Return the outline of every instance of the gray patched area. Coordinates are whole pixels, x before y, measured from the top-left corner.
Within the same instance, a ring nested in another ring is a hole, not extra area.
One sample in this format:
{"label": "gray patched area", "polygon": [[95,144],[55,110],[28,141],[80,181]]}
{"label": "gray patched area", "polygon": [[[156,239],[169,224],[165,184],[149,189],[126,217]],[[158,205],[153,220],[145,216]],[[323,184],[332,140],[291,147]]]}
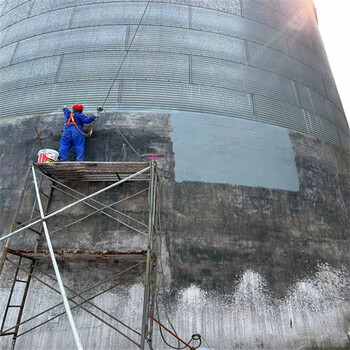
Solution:
{"label": "gray patched area", "polygon": [[172,129],[171,136],[175,158],[175,181],[180,182],[188,181],[193,182],[218,183],[294,191],[299,191],[299,182],[292,143],[287,129],[261,123],[233,118],[214,115],[181,112],[171,114],[171,123]]}

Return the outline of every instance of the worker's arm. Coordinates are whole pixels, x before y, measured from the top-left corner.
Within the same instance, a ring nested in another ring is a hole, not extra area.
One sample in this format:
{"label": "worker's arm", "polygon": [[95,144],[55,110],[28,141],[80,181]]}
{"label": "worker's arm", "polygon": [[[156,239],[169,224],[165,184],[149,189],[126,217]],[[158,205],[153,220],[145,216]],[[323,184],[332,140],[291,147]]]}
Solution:
{"label": "worker's arm", "polygon": [[79,114],[81,113],[77,114],[81,120],[83,124],[87,124],[92,122],[97,118],[93,115],[92,117],[88,117],[83,114]]}
{"label": "worker's arm", "polygon": [[69,118],[71,113],[69,109],[68,110],[67,106],[63,106],[64,116],[65,114],[66,122],[69,120],[66,118]]}

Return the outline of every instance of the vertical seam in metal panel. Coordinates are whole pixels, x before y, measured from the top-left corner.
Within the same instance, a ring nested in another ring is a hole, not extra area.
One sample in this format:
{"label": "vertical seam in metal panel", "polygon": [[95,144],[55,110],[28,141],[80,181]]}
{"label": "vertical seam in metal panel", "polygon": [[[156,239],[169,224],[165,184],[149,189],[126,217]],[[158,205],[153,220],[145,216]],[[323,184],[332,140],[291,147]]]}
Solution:
{"label": "vertical seam in metal panel", "polygon": [[325,97],[329,100],[330,100],[330,98],[327,90],[326,87],[324,80],[324,79],[323,75],[320,75],[322,83],[325,93]]}
{"label": "vertical seam in metal panel", "polygon": [[125,79],[121,78],[119,84],[118,90],[117,103],[121,103],[122,101],[123,84],[123,82],[124,80]]}
{"label": "vertical seam in metal panel", "polygon": [[256,107],[255,94],[251,93],[248,93],[249,96],[250,94],[251,99],[253,112],[254,120],[257,121],[257,116],[258,118],[256,111]]}
{"label": "vertical seam in metal panel", "polygon": [[306,127],[307,133],[312,135],[310,131],[310,129],[306,118],[307,112],[302,108],[301,108],[303,115],[304,122]]}
{"label": "vertical seam in metal panel", "polygon": [[289,41],[287,35],[285,35],[286,47],[287,47],[288,55],[293,58],[295,59],[296,58],[291,55],[290,45],[289,47]]}
{"label": "vertical seam in metal panel", "polygon": [[32,10],[34,6],[34,0],[32,0],[32,3],[29,11],[28,16],[26,19],[30,18],[31,16]]}
{"label": "vertical seam in metal panel", "polygon": [[188,6],[188,28],[191,29],[192,29],[192,15],[193,11],[192,10],[192,6]]}
{"label": "vertical seam in metal panel", "polygon": [[336,131],[337,137],[339,141],[339,146],[346,148],[346,145],[343,146],[343,143],[339,133],[338,127],[335,125],[334,126]]}
{"label": "vertical seam in metal panel", "polygon": [[193,66],[192,58],[192,54],[190,54],[189,56],[188,54],[189,62],[189,83],[191,84],[193,83],[192,70],[192,64]]}
{"label": "vertical seam in metal panel", "polygon": [[242,1],[244,0],[239,0],[240,7],[241,17],[244,17],[243,5]]}
{"label": "vertical seam in metal panel", "polygon": [[20,43],[20,42],[21,41],[17,42],[12,55],[8,65],[9,67],[13,62],[13,60],[16,53],[18,47]]}
{"label": "vertical seam in metal panel", "polygon": [[245,47],[247,62],[247,64],[251,66],[250,54],[249,53],[248,41],[245,39],[244,38]]}
{"label": "vertical seam in metal panel", "polygon": [[127,51],[128,49],[129,38],[131,29],[131,25],[129,24],[127,25],[126,26],[125,41],[124,46],[124,50]]}
{"label": "vertical seam in metal panel", "polygon": [[282,14],[281,5],[280,4],[280,0],[277,0],[278,11]]}
{"label": "vertical seam in metal panel", "polygon": [[310,91],[309,87],[306,87],[309,98],[310,99],[312,108],[314,113],[316,114],[316,111],[313,101]]}
{"label": "vertical seam in metal panel", "polygon": [[59,76],[61,69],[64,56],[64,54],[63,54],[59,57],[59,61],[58,64],[57,69],[54,80],[54,83],[57,83],[58,81]]}
{"label": "vertical seam in metal panel", "polygon": [[292,81],[293,89],[297,98],[298,103],[300,107],[302,107],[301,100],[297,87],[296,83],[293,79]]}
{"label": "vertical seam in metal panel", "polygon": [[72,27],[73,22],[75,15],[77,6],[75,6],[72,11],[68,26],[68,29],[71,29]]}
{"label": "vertical seam in metal panel", "polygon": [[0,16],[1,18],[3,16],[6,3],[9,1],[7,0],[5,0],[1,9]]}

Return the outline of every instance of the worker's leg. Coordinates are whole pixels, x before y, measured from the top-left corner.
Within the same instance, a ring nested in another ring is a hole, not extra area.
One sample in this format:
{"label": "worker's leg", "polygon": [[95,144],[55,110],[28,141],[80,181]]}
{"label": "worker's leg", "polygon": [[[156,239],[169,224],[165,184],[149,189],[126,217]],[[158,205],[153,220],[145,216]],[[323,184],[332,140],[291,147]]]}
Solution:
{"label": "worker's leg", "polygon": [[77,131],[73,132],[73,144],[76,154],[76,161],[84,161],[85,155],[85,136],[78,132],[80,131],[76,130]]}
{"label": "worker's leg", "polygon": [[59,161],[66,161],[68,156],[69,151],[73,145],[71,132],[69,130],[65,130],[67,131],[64,131],[61,138],[59,154]]}

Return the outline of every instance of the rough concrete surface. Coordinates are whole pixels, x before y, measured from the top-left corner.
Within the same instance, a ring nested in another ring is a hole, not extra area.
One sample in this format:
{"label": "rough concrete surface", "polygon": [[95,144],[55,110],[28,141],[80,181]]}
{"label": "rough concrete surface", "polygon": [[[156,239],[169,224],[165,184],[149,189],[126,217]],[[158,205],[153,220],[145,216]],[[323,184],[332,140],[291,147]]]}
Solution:
{"label": "rough concrete surface", "polygon": [[[350,328],[349,221],[350,180],[349,175],[349,153],[329,143],[295,132],[289,132],[299,184],[299,190],[288,190],[208,182],[176,181],[176,161],[187,154],[177,154],[174,145],[171,113],[118,113],[102,117],[96,127],[94,136],[86,141],[86,160],[107,161],[139,161],[139,157],[125,144],[112,125],[112,119],[139,153],[159,153],[167,156],[158,162],[162,179],[162,245],[159,269],[159,318],[167,325],[165,309],[179,335],[187,341],[195,333],[201,333],[208,343],[201,346],[217,350],[248,349],[300,350],[327,349],[347,349],[349,345],[346,334]],[[35,158],[40,147],[33,126],[37,126],[46,148],[58,149],[63,117],[57,114],[0,120],[0,197],[2,233],[8,233],[28,162]],[[137,247],[143,244],[139,237],[99,215],[52,237],[55,249],[100,249]],[[143,272],[138,268],[130,276],[110,282],[106,287],[116,284],[115,288],[96,298],[95,303],[139,330],[141,325],[143,289]],[[17,339],[17,350],[45,349],[74,349],[74,343],[65,315]],[[85,349],[137,349],[134,345],[83,311],[75,308],[73,312]],[[131,264],[124,262],[112,263],[59,262],[63,277],[69,287],[81,291]],[[60,301],[59,295],[33,281],[26,306],[24,319]],[[14,269],[7,263],[0,281],[1,316]],[[61,215],[59,221],[48,220],[48,226],[54,228],[82,217],[84,206],[77,206],[71,211]],[[145,220],[144,198],[117,208],[132,215],[141,220]],[[159,334],[159,329],[154,327],[154,349],[165,349]],[[63,196],[55,194],[50,211],[62,205]],[[13,245],[19,248],[34,239],[13,238]],[[37,265],[37,269],[53,274],[49,263],[42,262]],[[117,190],[100,198],[108,202],[121,195]],[[0,349],[9,349],[10,337],[1,337]],[[89,188],[79,185],[80,191],[93,191],[99,187],[96,183]],[[127,183],[122,190],[129,194],[137,190]],[[29,195],[23,209],[23,214],[31,208]],[[220,171],[228,167],[232,172],[232,164],[222,162]],[[221,151],[229,158],[231,149]],[[167,340],[176,346],[176,342],[167,335]],[[29,329],[29,322],[20,329]],[[47,313],[41,319],[48,319]]]}

